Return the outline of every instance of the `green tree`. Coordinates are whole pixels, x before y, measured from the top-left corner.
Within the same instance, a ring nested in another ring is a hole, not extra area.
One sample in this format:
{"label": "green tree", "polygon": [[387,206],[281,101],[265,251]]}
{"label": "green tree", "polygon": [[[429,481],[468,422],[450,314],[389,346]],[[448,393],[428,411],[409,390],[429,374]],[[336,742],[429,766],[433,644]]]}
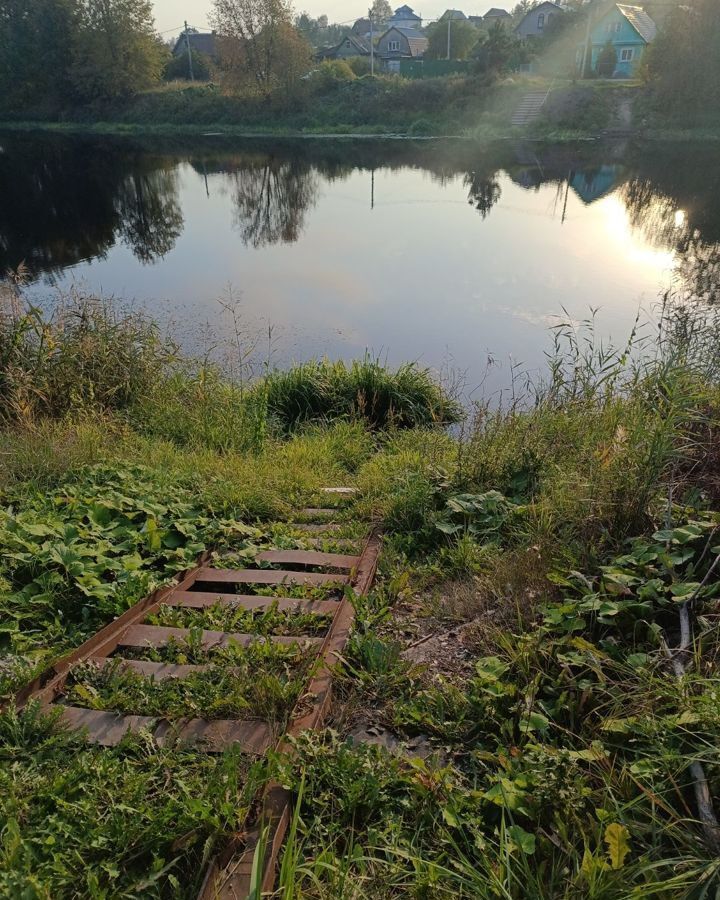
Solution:
{"label": "green tree", "polygon": [[478,61],[479,66],[483,71],[495,74],[506,71],[525,61],[527,57],[528,51],[524,44],[504,27],[501,22],[496,22],[480,42],[474,54]]}
{"label": "green tree", "polygon": [[596,71],[599,77],[612,77],[615,71],[617,64],[617,52],[612,44],[609,40],[600,52],[597,59],[596,66]]}
{"label": "green tree", "polygon": [[[190,68],[187,53],[184,52],[176,56],[171,54],[164,67],[162,76],[165,81],[184,80],[190,80]],[[212,76],[211,60],[208,55],[191,50],[192,64],[192,74],[195,81],[209,81]]]}
{"label": "green tree", "polygon": [[219,35],[220,68],[226,85],[242,92],[269,96],[276,92],[292,94],[297,87],[299,78],[311,68],[312,50],[308,42],[293,24],[292,6],[285,0],[213,0],[214,4],[211,20]]}
{"label": "green tree", "polygon": [[[450,38],[450,58],[456,60],[466,60],[478,42],[479,32],[471,23],[465,20],[454,19],[449,22]],[[429,44],[425,56],[429,59],[446,59],[448,55],[448,22],[442,20],[429,27],[427,35]]]}
{"label": "green tree", "polygon": [[660,110],[670,110],[686,119],[720,110],[720,18],[717,0],[696,0],[671,10],[663,28],[652,45],[647,58],[647,74]]}
{"label": "green tree", "polygon": [[392,17],[393,13],[390,3],[386,0],[374,0],[370,9],[374,25],[381,25],[387,22]]}
{"label": "green tree", "polygon": [[0,104],[7,110],[42,103],[45,107],[61,105],[72,99],[71,62],[68,49],[75,37],[79,15],[78,0],[0,0]]}
{"label": "green tree", "polygon": [[76,91],[86,100],[109,100],[128,97],[158,81],[167,58],[168,51],[155,34],[151,0],[80,0],[80,27],[74,42],[73,53],[73,79]]}

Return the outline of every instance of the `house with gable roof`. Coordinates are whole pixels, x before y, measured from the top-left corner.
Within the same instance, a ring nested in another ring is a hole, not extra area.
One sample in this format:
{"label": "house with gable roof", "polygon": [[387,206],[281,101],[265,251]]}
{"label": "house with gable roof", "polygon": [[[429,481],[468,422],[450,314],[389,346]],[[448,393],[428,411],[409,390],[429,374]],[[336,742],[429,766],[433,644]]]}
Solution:
{"label": "house with gable roof", "polygon": [[497,21],[504,25],[511,21],[512,21],[512,15],[506,10],[502,8],[497,8],[493,7],[486,12],[482,19],[483,22],[486,27],[492,27]]}
{"label": "house with gable roof", "polygon": [[537,4],[526,13],[515,28],[515,32],[518,37],[522,39],[532,39],[543,36],[548,26],[554,17],[564,14],[564,10],[559,4],[547,1],[543,2]]}
{"label": "house with gable roof", "polygon": [[387,28],[395,27],[408,29],[419,30],[422,28],[422,18],[415,13],[413,9],[406,5],[403,5],[395,10],[393,15],[386,24]]}
{"label": "house with gable roof", "polygon": [[[649,45],[654,41],[657,35],[657,27],[654,21],[642,7],[617,3],[613,6],[600,18],[591,31],[590,44],[591,55],[590,66],[593,72],[597,71],[598,60],[604,48],[610,43],[616,54],[616,63],[613,78],[631,78],[635,76]],[[584,47],[579,48],[579,65],[582,62]]]}
{"label": "house with gable roof", "polygon": [[429,45],[427,37],[418,29],[395,26],[390,26],[381,36],[377,42],[376,55],[387,72],[400,73],[400,63],[402,59],[418,59],[423,57]]}

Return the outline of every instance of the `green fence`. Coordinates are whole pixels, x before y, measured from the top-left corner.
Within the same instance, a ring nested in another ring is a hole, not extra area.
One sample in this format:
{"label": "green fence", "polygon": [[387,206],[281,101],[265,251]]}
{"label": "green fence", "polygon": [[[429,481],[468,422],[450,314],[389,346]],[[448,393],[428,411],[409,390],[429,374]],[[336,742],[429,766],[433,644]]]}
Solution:
{"label": "green fence", "polygon": [[470,61],[448,60],[433,60],[401,59],[400,64],[400,75],[406,78],[413,79],[440,77],[458,74],[469,74],[472,65]]}

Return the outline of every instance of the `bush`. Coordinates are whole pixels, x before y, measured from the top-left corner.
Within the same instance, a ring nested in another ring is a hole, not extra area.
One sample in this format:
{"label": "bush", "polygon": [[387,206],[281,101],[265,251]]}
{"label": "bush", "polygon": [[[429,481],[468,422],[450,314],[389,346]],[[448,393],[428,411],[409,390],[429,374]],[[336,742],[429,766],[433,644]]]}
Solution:
{"label": "bush", "polygon": [[[182,80],[190,80],[190,71],[187,54],[185,53],[179,56],[172,56],[166,64],[163,73],[163,80],[167,81]],[[191,51],[192,62],[193,66],[193,76],[196,81],[210,81],[212,75],[211,66],[211,62],[208,56],[204,54],[200,54],[195,51]]]}
{"label": "bush", "polygon": [[371,65],[369,57],[359,57],[353,57],[347,60],[348,65],[357,77],[362,77],[371,73]]}
{"label": "bush", "polygon": [[324,60],[309,76],[307,80],[311,90],[321,93],[330,91],[345,83],[354,81],[357,76],[346,60]]}
{"label": "bush", "polygon": [[270,375],[261,389],[266,392],[268,412],[284,430],[290,431],[305,422],[341,418],[364,420],[373,430],[393,426],[403,428],[457,422],[461,416],[461,409],[434,380],[430,372],[410,363],[393,372],[376,361],[368,358],[347,366],[342,362],[312,361],[288,371]]}
{"label": "bush", "polygon": [[596,67],[597,74],[601,77],[613,77],[617,64],[617,52],[609,40],[600,53],[597,60]]}

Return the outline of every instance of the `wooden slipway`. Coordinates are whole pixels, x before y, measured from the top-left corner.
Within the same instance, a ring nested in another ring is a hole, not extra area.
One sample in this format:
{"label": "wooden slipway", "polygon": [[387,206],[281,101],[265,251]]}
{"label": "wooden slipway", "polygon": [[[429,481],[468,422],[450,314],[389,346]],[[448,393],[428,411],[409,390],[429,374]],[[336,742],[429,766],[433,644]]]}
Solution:
{"label": "wooden slipway", "polygon": [[[14,699],[19,709],[36,700],[45,711],[59,709],[63,723],[84,731],[88,740],[106,747],[117,746],[129,732],[149,732],[157,743],[180,742],[193,745],[198,751],[216,753],[238,743],[246,753],[260,755],[272,747],[292,753],[288,738],[323,725],[331,700],[332,667],[346,645],[355,615],[350,596],[367,594],[374,580],[381,544],[379,533],[370,532],[359,555],[300,550],[270,550],[259,553],[252,565],[242,569],[215,568],[210,553],[202,554],[196,566],[142,600],[23,688]],[[307,689],[292,715],[286,734],[278,734],[269,720],[189,718],[178,721],[125,712],[89,709],[66,703],[65,694],[68,678],[78,665],[129,669],[156,680],[188,678],[209,668],[205,665],[182,665],[124,658],[120,654],[128,648],[163,648],[173,641],[182,642],[189,634],[189,629],[154,626],[146,620],[164,606],[196,609],[200,614],[218,604],[256,611],[275,603],[281,611],[295,611],[332,618],[326,633],[271,637],[250,633],[229,633],[208,629],[199,633],[203,651],[235,644],[247,646],[259,640],[299,646],[316,656]],[[267,837],[261,866],[263,891],[273,889],[277,862],[290,819],[292,796],[278,784],[269,784],[262,795],[258,820],[210,862],[198,900],[237,900],[249,895],[251,874],[261,834]],[[330,534],[338,530],[337,509],[308,508],[298,513],[303,522],[290,525],[301,533]],[[314,600],[305,600],[281,596],[284,588],[313,587]],[[255,587],[276,589],[279,596],[262,596],[247,591]],[[324,491],[342,498],[353,493],[351,488],[331,488]]]}

